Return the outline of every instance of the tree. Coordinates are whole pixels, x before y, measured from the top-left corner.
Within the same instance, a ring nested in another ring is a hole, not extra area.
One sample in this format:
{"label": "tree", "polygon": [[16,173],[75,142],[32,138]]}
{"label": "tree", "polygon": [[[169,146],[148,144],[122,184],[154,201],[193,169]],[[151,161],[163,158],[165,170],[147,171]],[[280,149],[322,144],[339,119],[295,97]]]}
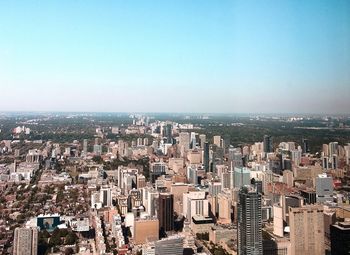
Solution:
{"label": "tree", "polygon": [[65,244],[68,245],[72,245],[76,243],[77,237],[75,233],[73,232],[69,232],[65,239]]}

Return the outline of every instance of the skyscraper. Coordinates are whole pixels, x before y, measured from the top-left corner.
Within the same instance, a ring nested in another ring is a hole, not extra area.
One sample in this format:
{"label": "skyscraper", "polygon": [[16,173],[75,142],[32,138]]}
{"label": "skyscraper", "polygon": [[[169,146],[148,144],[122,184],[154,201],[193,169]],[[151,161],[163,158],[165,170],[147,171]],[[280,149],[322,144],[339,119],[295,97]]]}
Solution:
{"label": "skyscraper", "polygon": [[261,198],[261,194],[258,193],[253,189],[247,186],[245,186],[240,189],[239,193],[238,216],[238,255],[263,255],[262,238],[262,217]]}
{"label": "skyscraper", "polygon": [[165,132],[167,140],[167,143],[172,143],[172,126],[171,124],[167,124],[166,127]]}
{"label": "skyscraper", "polygon": [[206,142],[204,144],[204,152],[203,156],[204,168],[207,173],[209,170],[209,144],[210,143]]}
{"label": "skyscraper", "polygon": [[179,135],[179,145],[181,148],[182,146],[185,151],[187,151],[190,147],[190,136],[188,132],[181,132]]}
{"label": "skyscraper", "polygon": [[174,201],[173,194],[167,193],[160,193],[159,196],[158,214],[159,224],[160,229],[164,230],[165,231],[172,231],[174,228],[174,212],[173,205]]}
{"label": "skyscraper", "polygon": [[273,152],[273,146],[272,137],[268,135],[265,135],[263,141],[264,148],[264,152],[267,153]]}
{"label": "skyscraper", "polygon": [[83,153],[86,155],[88,148],[88,141],[89,140],[85,139],[83,141]]}
{"label": "skyscraper", "polygon": [[37,251],[38,247],[37,248],[38,242],[38,230],[35,228],[16,228],[14,234],[14,247],[13,254],[16,255],[37,255]]}
{"label": "skyscraper", "polygon": [[292,251],[292,255],[306,254],[311,255],[321,255],[325,254],[324,245],[324,223],[323,206],[319,206],[309,205],[310,206],[298,207],[294,208],[289,206],[289,214],[290,236]]}
{"label": "skyscraper", "polygon": [[309,144],[309,140],[307,139],[302,139],[302,149],[303,153],[309,153],[310,151]]}
{"label": "skyscraper", "polygon": [[222,146],[221,145],[221,136],[213,136],[213,144],[217,146],[218,147]]}
{"label": "skyscraper", "polygon": [[204,134],[200,134],[199,137],[200,146],[203,150],[204,147],[204,143],[206,142],[206,135]]}

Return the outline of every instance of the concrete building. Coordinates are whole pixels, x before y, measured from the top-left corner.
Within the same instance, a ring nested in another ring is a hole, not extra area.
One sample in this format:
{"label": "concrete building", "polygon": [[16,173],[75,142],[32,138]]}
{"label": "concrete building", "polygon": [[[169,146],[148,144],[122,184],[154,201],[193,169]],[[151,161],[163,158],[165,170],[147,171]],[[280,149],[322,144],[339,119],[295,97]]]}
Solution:
{"label": "concrete building", "polygon": [[316,183],[316,201],[320,203],[327,202],[325,201],[332,202],[333,200],[333,181],[332,177],[328,177],[326,173],[318,175],[316,178],[315,185]]}
{"label": "concrete building", "polygon": [[213,136],[213,144],[217,146],[217,147],[221,147],[221,136]]}
{"label": "concrete building", "polygon": [[134,220],[134,243],[137,245],[144,244],[148,242],[155,241],[159,239],[159,220],[155,218],[150,218],[140,219],[138,218]]}
{"label": "concrete building", "polygon": [[14,232],[14,245],[13,254],[16,255],[37,255],[38,243],[38,232],[37,228],[16,228]]}
{"label": "concrete building", "polygon": [[183,253],[183,241],[184,241],[182,236],[174,235],[176,236],[171,236],[169,237],[155,242],[155,255],[182,255]]}
{"label": "concrete building", "polygon": [[310,255],[325,255],[324,242],[324,223],[323,206],[318,206],[310,205],[307,206],[296,208],[289,207],[289,214],[290,236],[292,251],[291,255],[307,254]]}

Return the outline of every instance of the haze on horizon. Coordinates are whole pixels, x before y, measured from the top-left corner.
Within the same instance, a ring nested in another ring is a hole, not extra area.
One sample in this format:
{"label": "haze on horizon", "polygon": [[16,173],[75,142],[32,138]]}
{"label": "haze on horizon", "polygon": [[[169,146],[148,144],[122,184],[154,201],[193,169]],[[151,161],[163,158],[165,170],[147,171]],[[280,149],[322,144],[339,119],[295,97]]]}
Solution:
{"label": "haze on horizon", "polygon": [[92,112],[140,112],[273,113],[350,113],[350,0],[271,1],[194,0],[162,1],[158,0],[142,1],[90,1],[84,0],[74,1],[0,1],[0,111],[69,111]]}

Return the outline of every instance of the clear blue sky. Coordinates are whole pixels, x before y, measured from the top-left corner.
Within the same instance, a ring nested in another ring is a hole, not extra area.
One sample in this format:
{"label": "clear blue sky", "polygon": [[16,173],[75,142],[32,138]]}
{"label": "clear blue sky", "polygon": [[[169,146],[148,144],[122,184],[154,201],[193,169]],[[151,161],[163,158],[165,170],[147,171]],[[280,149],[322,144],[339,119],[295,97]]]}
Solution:
{"label": "clear blue sky", "polygon": [[328,113],[350,113],[350,1],[277,0],[273,1],[195,0],[156,1],[152,0],[124,0],[116,1],[61,0],[57,1],[0,1],[0,111],[23,110],[71,111],[214,112],[273,112]]}

